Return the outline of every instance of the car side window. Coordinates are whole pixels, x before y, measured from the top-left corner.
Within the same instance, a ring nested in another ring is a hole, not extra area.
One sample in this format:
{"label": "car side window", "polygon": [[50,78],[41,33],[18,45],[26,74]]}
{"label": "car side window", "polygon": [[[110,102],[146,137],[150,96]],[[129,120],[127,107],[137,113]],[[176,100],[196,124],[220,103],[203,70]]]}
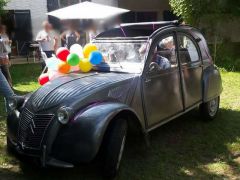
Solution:
{"label": "car side window", "polygon": [[160,70],[164,70],[169,69],[173,66],[177,66],[176,54],[175,43],[173,35],[169,35],[160,39],[157,44],[154,48],[153,56],[151,61],[157,63],[157,66],[158,64]]}
{"label": "car side window", "polygon": [[187,63],[196,62],[200,60],[200,57],[195,44],[188,36],[183,34],[179,34],[178,36],[178,40],[179,46],[178,44],[179,51],[179,55],[180,61],[182,64]]}

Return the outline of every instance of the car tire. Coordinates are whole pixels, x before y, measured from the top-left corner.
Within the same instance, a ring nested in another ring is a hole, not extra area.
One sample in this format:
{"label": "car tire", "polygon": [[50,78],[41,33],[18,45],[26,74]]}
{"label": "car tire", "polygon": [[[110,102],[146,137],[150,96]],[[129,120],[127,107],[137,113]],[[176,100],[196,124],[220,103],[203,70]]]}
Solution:
{"label": "car tire", "polygon": [[119,169],[121,160],[123,153],[125,145],[127,133],[127,126],[128,128],[127,121],[124,119],[121,118],[113,120],[113,121],[110,125],[107,132],[106,137],[104,144],[103,170],[103,175],[108,178],[112,179],[116,176]]}
{"label": "car tire", "polygon": [[217,97],[207,102],[200,105],[200,110],[201,116],[203,116],[206,121],[212,120],[217,116],[219,109],[220,100],[220,96]]}

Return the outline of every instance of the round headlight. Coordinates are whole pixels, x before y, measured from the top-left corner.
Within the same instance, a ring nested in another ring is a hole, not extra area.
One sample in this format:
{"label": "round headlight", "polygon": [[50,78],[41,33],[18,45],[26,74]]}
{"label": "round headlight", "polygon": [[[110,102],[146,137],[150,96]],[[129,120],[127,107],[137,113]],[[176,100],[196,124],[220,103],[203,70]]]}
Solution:
{"label": "round headlight", "polygon": [[12,98],[8,99],[8,105],[11,111],[13,111],[17,109],[17,100],[15,98]]}
{"label": "round headlight", "polygon": [[69,117],[69,113],[70,113],[68,109],[64,107],[62,108],[60,108],[57,113],[57,117],[59,122],[63,124],[67,124],[68,123],[70,118]]}

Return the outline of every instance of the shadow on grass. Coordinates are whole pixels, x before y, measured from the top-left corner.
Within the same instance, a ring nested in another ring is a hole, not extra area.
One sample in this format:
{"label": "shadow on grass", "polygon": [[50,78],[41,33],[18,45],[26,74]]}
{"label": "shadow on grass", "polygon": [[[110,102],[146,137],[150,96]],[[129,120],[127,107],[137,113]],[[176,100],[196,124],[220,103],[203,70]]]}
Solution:
{"label": "shadow on grass", "polygon": [[[128,138],[126,150],[123,158],[121,170],[117,179],[184,179],[188,178],[207,179],[229,179],[239,177],[240,173],[240,163],[234,160],[240,157],[240,130],[240,111],[233,111],[225,109],[221,109],[219,115],[214,121],[208,122],[203,122],[201,118],[195,110],[157,129],[150,134],[151,140],[151,146],[147,148],[142,139],[136,138]],[[5,177],[5,179],[77,179],[99,179],[101,173],[98,166],[89,164],[80,166],[72,169],[48,169],[44,170],[21,163],[19,172],[13,169],[0,168],[0,177]],[[221,168],[216,171],[210,167],[217,163],[216,168]],[[223,168],[218,165],[224,165]]]}

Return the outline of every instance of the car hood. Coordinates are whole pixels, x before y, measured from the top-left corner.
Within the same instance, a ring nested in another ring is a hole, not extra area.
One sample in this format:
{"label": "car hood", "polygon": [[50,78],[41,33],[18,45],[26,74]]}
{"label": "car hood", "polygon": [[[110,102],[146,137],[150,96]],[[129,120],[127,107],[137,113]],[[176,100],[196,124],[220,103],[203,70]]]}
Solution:
{"label": "car hood", "polygon": [[[118,92],[125,90],[130,87],[130,84],[136,75],[132,74],[116,73],[93,73],[89,74],[70,74],[70,75],[58,78],[48,83],[40,88],[35,92],[32,95],[29,99],[27,104],[32,108],[35,112],[54,107],[58,106],[70,101],[75,100],[79,101],[84,98],[92,95],[96,95],[100,91],[108,89],[117,88]],[[107,94],[111,94],[113,95],[117,93],[106,91]]]}

